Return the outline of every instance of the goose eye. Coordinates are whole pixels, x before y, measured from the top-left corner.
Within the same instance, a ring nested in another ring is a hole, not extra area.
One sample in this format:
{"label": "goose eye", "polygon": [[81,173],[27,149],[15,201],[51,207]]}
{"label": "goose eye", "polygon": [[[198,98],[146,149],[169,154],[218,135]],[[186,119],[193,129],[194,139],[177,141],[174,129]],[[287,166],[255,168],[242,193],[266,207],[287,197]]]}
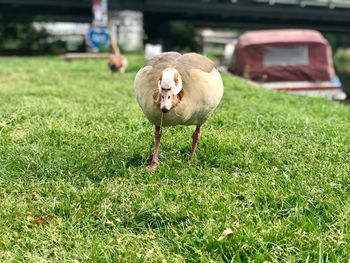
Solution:
{"label": "goose eye", "polygon": [[170,96],[168,96],[168,99],[170,99]]}

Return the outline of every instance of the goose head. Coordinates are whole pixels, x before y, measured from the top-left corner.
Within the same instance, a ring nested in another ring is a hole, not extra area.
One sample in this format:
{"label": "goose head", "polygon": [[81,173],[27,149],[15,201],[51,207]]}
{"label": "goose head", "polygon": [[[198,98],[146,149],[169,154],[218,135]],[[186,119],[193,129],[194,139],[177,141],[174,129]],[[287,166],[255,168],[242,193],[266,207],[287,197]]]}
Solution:
{"label": "goose head", "polygon": [[179,94],[182,89],[182,81],[181,77],[179,73],[176,69],[172,68],[168,68],[164,70],[163,70],[160,78],[158,82],[159,94],[160,108],[163,113],[166,113],[173,108],[174,104],[174,98]]}

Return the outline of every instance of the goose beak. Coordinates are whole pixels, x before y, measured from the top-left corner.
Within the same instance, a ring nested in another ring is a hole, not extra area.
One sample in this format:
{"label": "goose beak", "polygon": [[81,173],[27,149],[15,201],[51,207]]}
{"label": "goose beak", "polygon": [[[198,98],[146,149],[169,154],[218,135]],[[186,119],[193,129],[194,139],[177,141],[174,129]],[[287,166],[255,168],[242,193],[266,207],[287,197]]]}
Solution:
{"label": "goose beak", "polygon": [[160,104],[160,108],[163,113],[167,113],[172,107],[173,97],[173,91],[170,89],[162,89],[161,92]]}

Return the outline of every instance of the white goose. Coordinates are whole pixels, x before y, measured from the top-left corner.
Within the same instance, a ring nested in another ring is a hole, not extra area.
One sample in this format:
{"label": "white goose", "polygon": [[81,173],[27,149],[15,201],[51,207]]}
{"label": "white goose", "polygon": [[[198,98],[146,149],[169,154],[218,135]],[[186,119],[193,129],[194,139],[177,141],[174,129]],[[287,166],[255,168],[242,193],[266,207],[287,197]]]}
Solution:
{"label": "white goose", "polygon": [[167,52],[159,55],[150,60],[147,64],[140,69],[135,78],[134,87],[137,100],[142,110],[150,122],[155,125],[155,146],[153,158],[149,168],[151,171],[155,171],[159,163],[158,157],[160,141],[162,133],[161,126],[190,125],[196,125],[196,129],[192,136],[193,140],[191,155],[191,159],[194,157],[196,148],[201,134],[201,126],[211,115],[221,100],[223,93],[223,83],[219,72],[214,66],[213,62],[204,56],[194,53],[190,53],[182,55],[176,52]]}

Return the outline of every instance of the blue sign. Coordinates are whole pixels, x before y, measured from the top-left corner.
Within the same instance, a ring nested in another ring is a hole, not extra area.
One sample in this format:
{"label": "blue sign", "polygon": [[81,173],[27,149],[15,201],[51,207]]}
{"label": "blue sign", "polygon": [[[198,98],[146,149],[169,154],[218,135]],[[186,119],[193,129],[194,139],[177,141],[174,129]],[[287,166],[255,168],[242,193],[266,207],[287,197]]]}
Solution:
{"label": "blue sign", "polygon": [[88,32],[87,39],[87,43],[90,47],[95,48],[105,47],[109,45],[110,41],[109,30],[105,28],[90,28]]}

